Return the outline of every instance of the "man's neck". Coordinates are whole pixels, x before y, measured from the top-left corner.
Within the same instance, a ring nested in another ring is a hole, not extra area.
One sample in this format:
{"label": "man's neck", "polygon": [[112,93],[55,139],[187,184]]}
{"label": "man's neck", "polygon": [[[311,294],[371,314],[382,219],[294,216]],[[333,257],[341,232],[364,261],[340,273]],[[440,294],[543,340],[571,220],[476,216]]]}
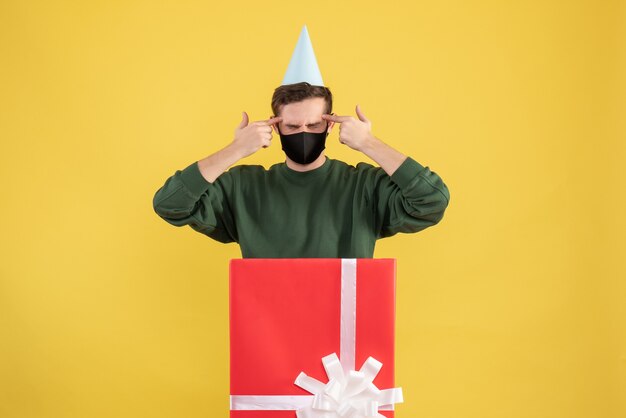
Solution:
{"label": "man's neck", "polygon": [[289,168],[295,171],[304,172],[316,169],[322,166],[326,160],[326,155],[322,152],[318,158],[314,161],[308,164],[300,164],[296,163],[287,157],[286,158],[286,163]]}

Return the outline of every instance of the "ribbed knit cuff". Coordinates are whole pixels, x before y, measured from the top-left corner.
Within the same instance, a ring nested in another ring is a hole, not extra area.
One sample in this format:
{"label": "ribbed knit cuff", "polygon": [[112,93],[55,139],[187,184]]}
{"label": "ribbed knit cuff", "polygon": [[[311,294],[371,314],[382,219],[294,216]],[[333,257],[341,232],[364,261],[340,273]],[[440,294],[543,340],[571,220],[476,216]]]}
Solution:
{"label": "ribbed knit cuff", "polygon": [[195,195],[199,195],[203,193],[208,189],[210,184],[202,175],[198,166],[197,162],[194,162],[181,171],[181,179],[186,188]]}
{"label": "ribbed knit cuff", "polygon": [[391,178],[401,189],[408,187],[409,183],[414,180],[419,173],[426,168],[409,156],[405,160],[396,170],[392,175]]}

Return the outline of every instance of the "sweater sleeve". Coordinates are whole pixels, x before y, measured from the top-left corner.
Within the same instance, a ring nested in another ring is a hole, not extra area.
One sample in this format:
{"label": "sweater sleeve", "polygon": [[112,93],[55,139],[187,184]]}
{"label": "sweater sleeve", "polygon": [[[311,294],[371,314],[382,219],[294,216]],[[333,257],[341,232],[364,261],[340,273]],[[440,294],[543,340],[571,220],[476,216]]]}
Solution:
{"label": "sweater sleeve", "polygon": [[167,222],[178,227],[188,225],[195,230],[223,243],[237,242],[237,233],[232,208],[233,175],[230,171],[224,172],[212,183],[208,182],[202,175],[196,161],[182,170],[177,170],[153,196],[153,206],[156,213]]}
{"label": "sweater sleeve", "polygon": [[404,233],[414,233],[436,224],[443,218],[443,214],[449,203],[450,195],[447,187],[441,178],[436,173],[425,167],[410,157],[408,157],[390,177],[382,168],[376,168],[372,177],[371,202],[374,207],[377,237],[382,238],[392,236],[399,232]]}

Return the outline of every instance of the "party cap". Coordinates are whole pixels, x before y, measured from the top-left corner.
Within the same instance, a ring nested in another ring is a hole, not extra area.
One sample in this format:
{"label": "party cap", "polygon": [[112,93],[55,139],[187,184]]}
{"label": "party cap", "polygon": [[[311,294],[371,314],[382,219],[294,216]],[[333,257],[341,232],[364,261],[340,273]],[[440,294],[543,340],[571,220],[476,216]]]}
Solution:
{"label": "party cap", "polygon": [[281,85],[292,84],[302,82],[307,82],[312,85],[319,86],[324,86],[322,78],[313,49],[306,25],[304,25],[301,32],[290,62]]}

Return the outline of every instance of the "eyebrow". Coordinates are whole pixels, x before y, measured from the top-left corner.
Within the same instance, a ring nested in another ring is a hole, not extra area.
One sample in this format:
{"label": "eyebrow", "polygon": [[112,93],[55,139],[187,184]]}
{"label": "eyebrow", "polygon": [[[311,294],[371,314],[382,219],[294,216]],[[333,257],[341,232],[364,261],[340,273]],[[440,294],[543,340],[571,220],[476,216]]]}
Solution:
{"label": "eyebrow", "polygon": [[[301,126],[302,125],[290,124],[285,124],[285,126],[292,128],[297,128]],[[307,126],[316,125],[320,124],[322,122],[320,121],[316,122],[307,124]]]}

